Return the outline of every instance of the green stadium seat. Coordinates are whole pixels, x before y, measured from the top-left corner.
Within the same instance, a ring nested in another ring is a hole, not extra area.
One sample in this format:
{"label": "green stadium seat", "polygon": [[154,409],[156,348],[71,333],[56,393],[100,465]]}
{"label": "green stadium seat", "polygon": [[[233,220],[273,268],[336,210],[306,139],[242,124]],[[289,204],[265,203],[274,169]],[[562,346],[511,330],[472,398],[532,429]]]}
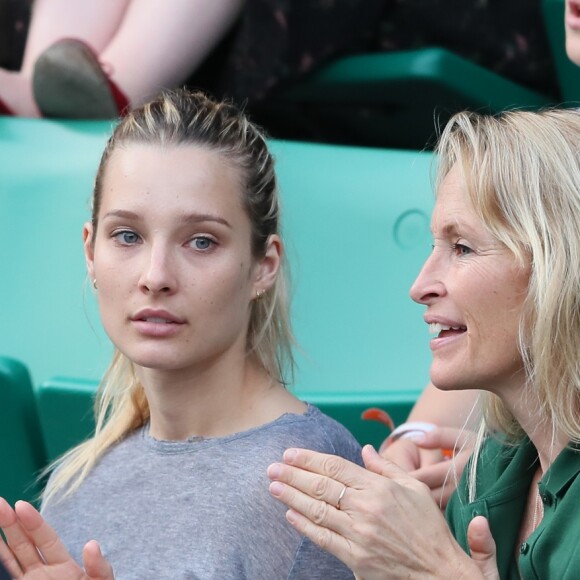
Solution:
{"label": "green stadium seat", "polygon": [[[427,381],[430,358],[427,329],[422,319],[422,308],[409,300],[407,292],[430,248],[429,217],[433,203],[430,179],[431,153],[274,141],[270,144],[276,157],[283,205],[283,225],[294,290],[292,320],[300,348],[297,352],[298,369],[292,389],[302,398],[317,403],[332,415],[341,418],[362,442],[380,442],[386,433],[382,425],[360,421],[360,412],[367,407],[383,407],[401,421]],[[87,286],[81,239],[82,223],[89,218],[90,191],[100,153],[110,129],[110,122],[62,122],[0,118],[0,238],[4,266],[11,274],[0,287],[0,302],[8,304],[0,331],[0,352],[27,362],[35,385],[41,385],[55,377],[81,378],[81,392],[92,380],[93,387],[105,370],[113,350],[101,326],[91,288]],[[44,387],[39,393],[44,434],[61,420],[80,422],[83,415],[54,406],[55,415],[44,407]],[[51,459],[64,447],[47,442]],[[71,431],[70,443],[78,441],[77,431]],[[81,410],[90,409],[90,395]]]}
{"label": "green stadium seat", "polygon": [[543,13],[553,58],[560,87],[561,93],[561,98],[565,106],[576,107],[580,107],[580,68],[569,60],[566,54],[565,43],[564,13],[565,11],[565,0],[542,0]]}
{"label": "green stadium seat", "polygon": [[435,121],[442,126],[454,112],[465,109],[493,112],[514,108],[537,108],[550,103],[554,99],[526,88],[447,50],[440,48],[427,48],[415,50],[357,55],[338,59],[281,92],[259,111],[260,119],[273,133],[300,139],[331,141],[357,145],[422,149],[433,144]]}
{"label": "green stadium seat", "polygon": [[45,452],[38,417],[35,396],[27,368],[17,360],[0,356],[0,462],[2,466],[0,473],[0,495],[12,504],[19,499],[35,500],[38,494],[37,478],[46,461]]}
{"label": "green stadium seat", "polygon": [[41,429],[48,460],[52,461],[74,446],[89,437],[94,431],[94,420],[93,405],[97,382],[90,380],[63,378],[58,377],[41,383],[37,390],[38,409]]}

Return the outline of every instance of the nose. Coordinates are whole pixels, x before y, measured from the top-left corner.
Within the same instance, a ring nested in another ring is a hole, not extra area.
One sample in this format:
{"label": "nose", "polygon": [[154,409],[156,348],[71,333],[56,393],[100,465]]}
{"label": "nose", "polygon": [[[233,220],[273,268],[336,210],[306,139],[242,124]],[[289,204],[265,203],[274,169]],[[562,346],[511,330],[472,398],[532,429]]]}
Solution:
{"label": "nose", "polygon": [[170,249],[167,245],[160,242],[152,245],[149,249],[149,252],[144,252],[144,262],[141,275],[139,281],[139,287],[143,292],[154,294],[162,293],[169,294],[174,292],[177,287],[177,282],[176,271],[174,263],[174,258]]}
{"label": "nose", "polygon": [[427,259],[410,289],[410,297],[416,302],[422,304],[429,305],[438,298],[446,294],[446,290],[443,280],[443,266],[440,259],[436,254],[435,249]]}

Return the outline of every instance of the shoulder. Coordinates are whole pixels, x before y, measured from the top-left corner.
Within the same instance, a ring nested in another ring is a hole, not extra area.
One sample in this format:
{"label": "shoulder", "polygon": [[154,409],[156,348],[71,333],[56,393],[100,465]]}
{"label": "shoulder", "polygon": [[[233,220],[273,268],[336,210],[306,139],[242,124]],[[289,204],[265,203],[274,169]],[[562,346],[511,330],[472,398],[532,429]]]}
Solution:
{"label": "shoulder", "polygon": [[345,426],[322,412],[316,406],[308,404],[307,412],[302,415],[286,415],[280,423],[280,435],[283,436],[284,447],[302,447],[325,453],[335,454],[362,465],[360,444]]}

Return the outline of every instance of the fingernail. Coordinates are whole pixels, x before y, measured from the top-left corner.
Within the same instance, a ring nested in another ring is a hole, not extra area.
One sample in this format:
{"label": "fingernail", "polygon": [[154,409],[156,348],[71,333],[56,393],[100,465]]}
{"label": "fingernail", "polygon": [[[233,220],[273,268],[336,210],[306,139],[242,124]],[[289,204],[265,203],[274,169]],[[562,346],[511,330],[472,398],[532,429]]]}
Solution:
{"label": "fingernail", "polygon": [[292,524],[296,523],[297,520],[296,513],[294,510],[290,509],[286,512],[286,517],[288,522]]}
{"label": "fingernail", "polygon": [[421,444],[422,443],[426,440],[426,436],[424,434],[420,434],[407,438],[410,439],[413,443],[417,444]]}
{"label": "fingernail", "polygon": [[277,463],[270,465],[267,470],[267,475],[272,479],[278,479],[280,476],[282,472],[281,465]]}
{"label": "fingernail", "polygon": [[297,456],[297,450],[295,449],[288,449],[284,454],[284,460],[288,463],[293,463],[295,460]]}
{"label": "fingernail", "polygon": [[270,493],[274,496],[278,497],[282,495],[283,489],[283,484],[282,484],[278,482],[272,482],[269,487]]}

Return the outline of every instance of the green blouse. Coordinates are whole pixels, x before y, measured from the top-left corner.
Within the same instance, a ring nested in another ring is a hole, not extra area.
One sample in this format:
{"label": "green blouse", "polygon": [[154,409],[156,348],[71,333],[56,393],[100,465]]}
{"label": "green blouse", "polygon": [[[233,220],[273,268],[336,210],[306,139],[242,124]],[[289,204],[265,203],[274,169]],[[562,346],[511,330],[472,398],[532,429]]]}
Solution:
{"label": "green blouse", "polygon": [[508,446],[493,437],[485,443],[478,462],[477,500],[469,504],[467,489],[467,467],[461,481],[447,508],[447,519],[453,534],[465,551],[469,553],[467,546],[467,527],[473,516],[482,515],[488,519],[497,549],[497,562],[501,579],[579,580],[580,576],[580,480],[577,476],[580,470],[580,446],[567,448],[561,452],[538,484],[544,510],[544,517],[535,531],[516,549],[516,545],[532,479],[538,466],[536,449],[528,439],[516,446]]}

